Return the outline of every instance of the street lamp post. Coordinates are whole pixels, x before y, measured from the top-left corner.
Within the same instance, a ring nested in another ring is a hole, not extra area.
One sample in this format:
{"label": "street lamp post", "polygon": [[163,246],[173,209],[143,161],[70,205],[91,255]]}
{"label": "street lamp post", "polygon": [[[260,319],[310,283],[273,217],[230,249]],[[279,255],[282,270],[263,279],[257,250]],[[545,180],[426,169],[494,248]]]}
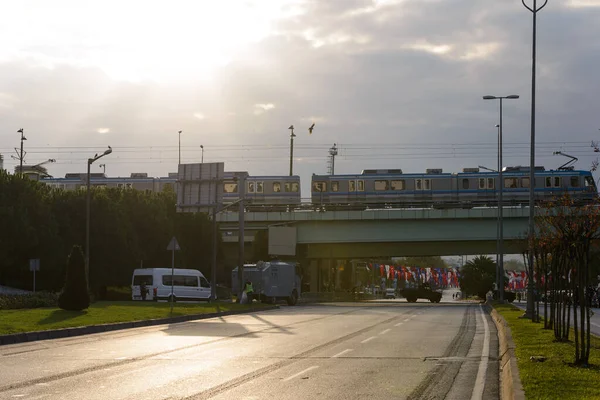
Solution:
{"label": "street lamp post", "polygon": [[86,276],[89,286],[89,264],[90,242],[90,211],[91,195],[90,191],[91,183],[91,175],[90,170],[92,163],[104,156],[108,155],[112,153],[112,149],[109,145],[107,149],[101,155],[96,154],[93,158],[89,158],[87,162],[87,182],[86,205],[86,236],[85,259],[85,266]]}
{"label": "street lamp post", "polygon": [[20,167],[19,172],[20,170],[20,175],[22,178],[23,174],[23,162],[24,158],[23,145],[23,141],[26,140],[27,140],[25,136],[24,138],[24,132],[23,127],[16,132],[21,133],[20,146],[20,151],[19,155]]}
{"label": "street lamp post", "polygon": [[499,100],[500,111],[498,133],[498,175],[499,181],[498,202],[498,261],[496,271],[496,277],[498,292],[498,297],[500,301],[504,301],[504,289],[503,280],[504,276],[503,261],[503,255],[504,251],[503,246],[503,189],[504,187],[502,165],[502,151],[503,147],[502,143],[503,121],[503,99],[518,99],[519,95],[499,96],[495,96],[487,95],[482,97],[485,100]]}
{"label": "street lamp post", "polygon": [[293,174],[293,151],[294,137],[296,136],[294,133],[294,126],[292,125],[289,126],[291,127],[287,128],[291,131],[290,136],[290,162],[289,171],[290,169],[289,175],[292,176]]}
{"label": "street lamp post", "polygon": [[103,172],[105,175],[106,169],[106,165],[104,162],[103,164],[99,164],[99,167],[102,168],[103,168]]}
{"label": "street lamp post", "polygon": [[544,8],[549,0],[544,0],[544,2],[538,9],[537,4],[537,0],[533,0],[533,6],[530,7],[522,0],[523,6],[531,12],[533,16],[532,53],[532,65],[531,108],[530,170],[529,207],[529,219],[528,223],[529,227],[528,260],[528,271],[527,310],[525,315],[533,319],[535,318],[534,305],[533,266],[534,258],[533,254],[534,250],[533,246],[533,241],[535,233],[534,220],[535,206],[534,202],[535,168],[535,118],[536,72],[536,39],[537,17],[537,12]]}
{"label": "street lamp post", "polygon": [[201,163],[203,164],[204,148],[204,146],[202,145],[200,145],[201,151]]}
{"label": "street lamp post", "polygon": [[179,138],[178,149],[179,151],[178,164],[181,164],[181,136],[182,130],[179,130],[178,133]]}

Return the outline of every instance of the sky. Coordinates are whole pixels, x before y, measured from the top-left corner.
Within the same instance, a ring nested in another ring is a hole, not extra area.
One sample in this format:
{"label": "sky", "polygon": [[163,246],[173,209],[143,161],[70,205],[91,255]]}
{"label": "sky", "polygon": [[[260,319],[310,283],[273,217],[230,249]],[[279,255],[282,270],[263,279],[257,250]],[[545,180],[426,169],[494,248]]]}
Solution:
{"label": "sky", "polygon": [[[310,175],[328,173],[328,149],[336,143],[335,174],[358,173],[364,169],[402,168],[404,172],[422,172],[431,167],[453,172],[481,165],[496,169],[498,101],[482,101],[482,95],[520,95],[520,99],[503,101],[504,166],[529,164],[531,95],[532,14],[517,0],[490,1],[478,0],[175,0],[167,1],[24,0],[0,3],[0,154],[4,155],[5,168],[12,172],[17,162],[11,158],[19,144],[19,129],[24,128],[25,164],[36,164],[54,158],[56,163],[46,164],[50,174],[59,177],[68,172],[85,172],[87,159],[111,146],[114,152],[92,166],[95,173],[103,162],[108,176],[127,176],[134,172],[146,172],[151,176],[164,176],[177,170],[179,136],[183,163],[201,162],[203,145],[205,162],[224,162],[227,171],[247,171],[252,175],[285,175],[289,174],[290,125],[295,126],[294,173],[301,175],[303,197],[308,197]],[[559,150],[580,158],[575,167],[588,170],[596,156],[590,142],[599,139],[600,0],[551,0],[538,15],[536,145],[536,164],[555,169],[568,159],[552,153]],[[307,130],[314,123],[312,135]]]}

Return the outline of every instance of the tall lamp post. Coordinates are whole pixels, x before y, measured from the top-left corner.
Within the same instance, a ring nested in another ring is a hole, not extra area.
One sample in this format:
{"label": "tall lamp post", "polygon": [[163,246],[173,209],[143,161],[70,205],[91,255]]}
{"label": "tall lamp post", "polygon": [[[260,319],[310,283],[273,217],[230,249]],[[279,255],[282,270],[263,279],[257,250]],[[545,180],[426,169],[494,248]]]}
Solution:
{"label": "tall lamp post", "polygon": [[178,133],[179,138],[178,147],[178,151],[179,155],[178,160],[178,164],[181,164],[181,136],[182,130],[179,130]]}
{"label": "tall lamp post", "polygon": [[294,133],[294,126],[292,125],[289,126],[291,127],[287,128],[291,131],[290,136],[290,162],[289,171],[290,169],[289,175],[292,176],[293,174],[293,151],[294,137],[296,136]]}
{"label": "tall lamp post", "polygon": [[502,143],[503,121],[503,99],[518,99],[519,95],[497,96],[487,95],[482,97],[485,100],[499,100],[500,111],[498,133],[498,174],[499,180],[498,203],[498,255],[498,261],[496,271],[496,278],[498,290],[498,297],[500,301],[504,301],[504,289],[503,280],[504,276],[503,261],[503,255],[504,251],[503,246],[503,189],[504,187],[502,165],[502,151],[503,147]]}
{"label": "tall lamp post", "polygon": [[533,255],[534,249],[533,241],[535,233],[534,219],[535,207],[534,201],[535,167],[535,118],[536,72],[536,39],[537,17],[537,12],[544,8],[549,0],[544,0],[543,4],[539,7],[537,5],[537,0],[533,0],[533,6],[530,7],[522,0],[523,6],[531,12],[533,16],[532,53],[532,65],[531,106],[531,121],[530,166],[529,211],[529,222],[528,267],[528,271],[527,310],[525,315],[533,319],[535,318],[534,305],[534,297],[533,268],[534,257]]}
{"label": "tall lamp post", "polygon": [[23,145],[23,141],[28,140],[24,136],[24,129],[22,128],[16,132],[21,133],[20,144],[20,151],[19,155],[20,167],[19,172],[20,170],[20,175],[22,178],[23,174],[23,166],[24,156]]}
{"label": "tall lamp post", "polygon": [[202,145],[200,145],[201,151],[201,162],[203,165],[204,150],[204,146]]}
{"label": "tall lamp post", "polygon": [[89,264],[90,242],[90,209],[91,195],[90,191],[91,183],[91,175],[90,170],[91,166],[94,162],[102,157],[112,153],[112,149],[109,145],[107,150],[106,150],[100,155],[96,154],[93,158],[89,158],[87,162],[87,182],[86,205],[86,237],[85,260],[85,266],[86,276],[89,286]]}

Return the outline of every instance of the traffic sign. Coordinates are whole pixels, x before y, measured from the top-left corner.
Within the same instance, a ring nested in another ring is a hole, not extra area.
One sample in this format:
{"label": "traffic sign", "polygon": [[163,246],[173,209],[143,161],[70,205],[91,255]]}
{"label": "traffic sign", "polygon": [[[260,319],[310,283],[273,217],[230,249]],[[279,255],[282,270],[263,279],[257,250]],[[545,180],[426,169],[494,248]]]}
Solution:
{"label": "traffic sign", "polygon": [[172,237],[172,238],[167,248],[167,250],[175,251],[179,251],[180,249],[180,247],[175,237]]}
{"label": "traffic sign", "polygon": [[29,265],[30,271],[39,271],[40,269],[40,259],[30,259]]}

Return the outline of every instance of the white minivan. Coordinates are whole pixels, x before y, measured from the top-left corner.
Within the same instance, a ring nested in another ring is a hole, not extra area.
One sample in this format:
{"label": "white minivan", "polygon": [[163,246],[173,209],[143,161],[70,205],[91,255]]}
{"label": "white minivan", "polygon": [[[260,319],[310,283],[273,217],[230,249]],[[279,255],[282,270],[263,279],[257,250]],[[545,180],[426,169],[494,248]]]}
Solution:
{"label": "white minivan", "polygon": [[209,282],[200,271],[193,269],[150,268],[144,269],[135,269],[133,273],[132,282],[132,300],[143,300],[141,291],[142,285],[146,290],[146,296],[145,300],[170,300],[172,289],[171,283],[173,280],[173,300],[203,300],[210,301],[211,289]]}

